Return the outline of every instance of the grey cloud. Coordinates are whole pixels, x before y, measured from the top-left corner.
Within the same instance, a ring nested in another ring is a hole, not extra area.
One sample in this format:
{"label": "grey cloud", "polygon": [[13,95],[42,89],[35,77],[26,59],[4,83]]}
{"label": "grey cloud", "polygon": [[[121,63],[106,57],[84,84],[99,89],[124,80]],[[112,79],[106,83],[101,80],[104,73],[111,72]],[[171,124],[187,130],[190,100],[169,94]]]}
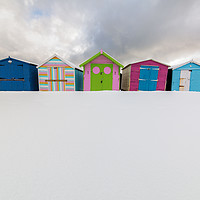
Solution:
{"label": "grey cloud", "polygon": [[79,64],[102,49],[106,51],[115,57],[125,65],[131,62],[149,58],[153,58],[168,63],[172,63],[178,60],[183,60],[192,57],[199,58],[200,48],[199,40],[200,38],[200,27],[198,26],[200,19],[199,11],[200,3],[196,0],[178,0],[174,1],[150,0],[143,1],[135,0],[103,0],[99,1],[93,0],[88,0],[84,1],[78,0],[71,1],[67,0],[60,0],[56,1],[48,0],[38,1],[40,0],[12,0],[6,1],[0,0],[1,5],[0,10],[0,24],[3,28],[0,32],[0,57],[4,57],[9,55],[34,62],[40,63],[45,59],[55,52],[77,64]]}

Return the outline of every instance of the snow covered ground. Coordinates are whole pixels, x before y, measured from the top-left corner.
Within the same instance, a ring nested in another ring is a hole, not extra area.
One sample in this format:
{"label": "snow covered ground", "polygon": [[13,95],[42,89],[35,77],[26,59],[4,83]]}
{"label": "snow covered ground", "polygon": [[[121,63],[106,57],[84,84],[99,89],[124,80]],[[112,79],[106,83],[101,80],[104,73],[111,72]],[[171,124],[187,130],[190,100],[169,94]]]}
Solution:
{"label": "snow covered ground", "polygon": [[11,92],[0,92],[0,200],[186,200],[190,199],[195,200],[200,200],[200,97],[200,93],[158,92],[75,92],[68,93]]}

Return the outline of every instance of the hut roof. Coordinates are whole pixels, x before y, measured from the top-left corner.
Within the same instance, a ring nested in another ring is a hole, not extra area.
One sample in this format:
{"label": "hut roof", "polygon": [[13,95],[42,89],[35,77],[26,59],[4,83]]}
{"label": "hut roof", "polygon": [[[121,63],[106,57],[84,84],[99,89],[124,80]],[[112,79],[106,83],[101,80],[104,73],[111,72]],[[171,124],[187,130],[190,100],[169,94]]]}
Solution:
{"label": "hut roof", "polygon": [[28,64],[30,64],[35,66],[39,65],[32,62],[27,61],[20,59],[19,59],[12,57],[9,56],[8,58],[1,59],[0,62],[2,61],[9,60],[13,60],[18,61]]}
{"label": "hut roof", "polygon": [[122,67],[125,67],[118,61],[111,56],[107,53],[102,50],[101,51],[92,57],[81,64],[80,63],[79,67],[84,67],[84,66],[92,61],[98,57],[102,55],[103,55],[114,63],[120,67],[124,68]]}
{"label": "hut roof", "polygon": [[177,65],[171,67],[171,69],[176,69],[188,64],[193,63],[200,66],[200,63],[197,62],[193,60],[189,60],[191,61],[188,61],[184,63]]}
{"label": "hut roof", "polygon": [[81,70],[81,71],[83,70],[79,67],[78,67],[74,64],[69,61],[65,60],[56,54],[54,54],[54,55],[47,59],[46,61],[36,67],[38,68],[45,64],[46,63],[50,60],[54,58],[55,57],[56,57],[62,61],[62,62],[75,69]]}
{"label": "hut roof", "polygon": [[148,59],[146,60],[137,62],[129,64],[122,69],[122,70],[128,67],[133,64],[137,64],[149,61],[152,61],[160,64],[163,65],[167,66],[168,68],[172,67],[168,65],[157,61],[153,59]]}

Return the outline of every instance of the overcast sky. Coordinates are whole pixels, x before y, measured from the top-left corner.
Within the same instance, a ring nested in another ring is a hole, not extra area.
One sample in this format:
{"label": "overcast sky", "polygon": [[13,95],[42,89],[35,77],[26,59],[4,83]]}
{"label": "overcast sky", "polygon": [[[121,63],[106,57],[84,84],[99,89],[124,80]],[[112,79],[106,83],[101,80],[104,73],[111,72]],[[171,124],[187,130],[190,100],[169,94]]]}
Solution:
{"label": "overcast sky", "polygon": [[9,56],[30,61],[39,64],[56,52],[62,57],[76,64],[81,63],[98,52],[102,49],[114,57],[125,65],[129,63],[145,59],[152,58],[167,64],[176,64],[192,59],[200,60],[200,1],[196,0],[100,0],[53,0],[0,0],[0,59]]}

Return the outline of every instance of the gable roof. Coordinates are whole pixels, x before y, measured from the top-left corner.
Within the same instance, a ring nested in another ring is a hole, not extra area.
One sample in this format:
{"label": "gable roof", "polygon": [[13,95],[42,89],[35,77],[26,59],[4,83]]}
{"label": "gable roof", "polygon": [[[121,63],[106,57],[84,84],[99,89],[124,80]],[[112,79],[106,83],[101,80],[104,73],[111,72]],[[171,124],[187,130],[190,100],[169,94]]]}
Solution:
{"label": "gable roof", "polygon": [[84,67],[84,66],[92,61],[98,57],[102,55],[103,55],[114,63],[120,67],[124,68],[122,67],[125,67],[119,62],[107,53],[102,50],[101,51],[92,57],[81,64],[80,63],[79,67]]}
{"label": "gable roof", "polygon": [[176,69],[181,67],[190,63],[193,63],[200,66],[200,63],[195,62],[194,60],[190,60],[190,61],[177,65],[171,67],[171,69]]}
{"label": "gable roof", "polygon": [[81,70],[82,72],[82,69],[78,67],[74,64],[69,61],[65,60],[56,54],[55,54],[49,58],[44,62],[36,67],[39,68],[48,62],[55,57],[56,57],[62,61],[62,62],[75,69]]}
{"label": "gable roof", "polygon": [[27,61],[20,59],[19,59],[12,57],[8,56],[8,57],[0,60],[0,63],[2,61],[9,60],[13,60],[22,62],[28,64],[36,66],[39,65],[32,62]]}
{"label": "gable roof", "polygon": [[163,65],[167,66],[168,68],[172,67],[168,65],[157,61],[153,59],[148,59],[146,60],[137,62],[129,64],[122,69],[122,70],[128,67],[133,64],[137,64],[149,61],[152,61],[160,64]]}

